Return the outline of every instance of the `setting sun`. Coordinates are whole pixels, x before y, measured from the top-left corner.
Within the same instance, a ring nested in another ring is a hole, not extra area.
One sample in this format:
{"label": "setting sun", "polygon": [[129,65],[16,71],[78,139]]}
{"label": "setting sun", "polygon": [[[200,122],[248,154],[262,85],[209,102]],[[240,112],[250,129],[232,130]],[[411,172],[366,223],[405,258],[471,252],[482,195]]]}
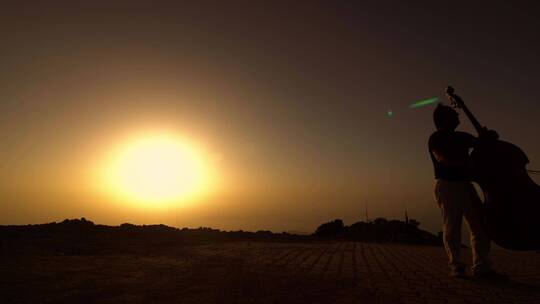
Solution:
{"label": "setting sun", "polygon": [[153,206],[161,206],[184,202],[205,191],[208,186],[209,173],[202,153],[194,147],[179,137],[167,134],[152,134],[133,139],[124,144],[116,151],[105,169],[105,180],[106,188],[116,196],[129,202]]}

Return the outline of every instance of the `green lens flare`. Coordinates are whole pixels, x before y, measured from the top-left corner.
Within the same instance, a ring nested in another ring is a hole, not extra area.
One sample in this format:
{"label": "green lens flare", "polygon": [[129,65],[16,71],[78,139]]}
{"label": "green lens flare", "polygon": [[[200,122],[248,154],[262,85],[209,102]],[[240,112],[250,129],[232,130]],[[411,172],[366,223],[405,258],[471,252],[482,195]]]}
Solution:
{"label": "green lens flare", "polygon": [[394,114],[392,110],[388,110],[387,113],[388,117],[393,117]]}
{"label": "green lens flare", "polygon": [[419,101],[414,103],[409,106],[411,108],[416,108],[428,105],[437,102],[439,98],[437,97],[433,97],[431,98]]}

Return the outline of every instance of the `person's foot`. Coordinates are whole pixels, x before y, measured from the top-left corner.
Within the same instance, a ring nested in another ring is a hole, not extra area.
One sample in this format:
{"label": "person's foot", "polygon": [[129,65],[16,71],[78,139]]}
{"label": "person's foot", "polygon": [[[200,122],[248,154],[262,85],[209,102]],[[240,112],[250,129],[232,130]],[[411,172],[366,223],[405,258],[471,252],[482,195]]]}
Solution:
{"label": "person's foot", "polygon": [[509,280],[509,276],[504,274],[499,273],[493,270],[489,270],[489,271],[480,272],[476,273],[473,273],[473,278],[477,279],[481,279],[495,281],[503,282]]}
{"label": "person's foot", "polygon": [[457,278],[464,278],[466,277],[465,273],[465,269],[462,267],[457,267],[459,268],[455,268],[451,269],[450,274],[452,277]]}

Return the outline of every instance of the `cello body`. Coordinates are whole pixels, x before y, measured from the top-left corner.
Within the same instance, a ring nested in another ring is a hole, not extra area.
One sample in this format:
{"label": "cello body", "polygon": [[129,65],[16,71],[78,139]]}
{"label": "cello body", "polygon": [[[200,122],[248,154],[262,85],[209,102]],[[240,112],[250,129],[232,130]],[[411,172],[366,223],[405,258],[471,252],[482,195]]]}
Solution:
{"label": "cello body", "polygon": [[528,159],[525,153],[518,147],[510,143],[496,139],[480,139],[479,143],[470,156],[473,179],[480,187],[484,193],[484,227],[491,240],[501,247],[512,250],[540,250],[540,187],[529,176],[526,169]]}
{"label": "cello body", "polygon": [[530,177],[526,168],[529,161],[525,152],[515,145],[498,139],[497,133],[489,130],[481,125],[467,107],[459,96],[455,94],[453,87],[448,87],[446,92],[453,105],[463,110],[477,131],[479,136],[478,143],[470,154],[470,167],[473,180],[478,184],[484,193],[483,224],[488,235],[494,243],[504,248],[512,250],[540,250],[540,187]]}

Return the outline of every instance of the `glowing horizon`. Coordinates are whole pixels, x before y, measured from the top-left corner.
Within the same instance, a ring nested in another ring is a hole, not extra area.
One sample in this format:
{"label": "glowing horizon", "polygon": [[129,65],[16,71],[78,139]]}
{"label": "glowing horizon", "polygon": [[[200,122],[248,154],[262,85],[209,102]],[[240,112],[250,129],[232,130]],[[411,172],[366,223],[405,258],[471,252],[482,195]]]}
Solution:
{"label": "glowing horizon", "polygon": [[106,194],[132,207],[158,209],[182,206],[191,203],[198,198],[208,193],[212,187],[214,170],[210,169],[211,164],[202,150],[179,135],[169,132],[150,132],[133,136],[128,139],[121,140],[100,167],[98,175],[95,181],[97,188],[102,190]]}
{"label": "glowing horizon", "polygon": [[[257,1],[186,2],[110,3],[62,1],[33,6],[21,1],[11,3],[4,9],[0,91],[0,224],[38,223],[85,217],[104,224],[139,223],[161,223],[177,226],[208,226],[226,229],[313,230],[319,224],[338,217],[349,223],[363,218],[366,206],[374,217],[401,218],[405,210],[430,230],[440,229],[439,210],[433,200],[433,170],[425,142],[435,128],[431,117],[436,97],[417,101],[419,97],[441,96],[449,83],[453,83],[482,123],[498,131],[503,139],[519,145],[527,154],[534,170],[540,161],[538,137],[540,108],[534,91],[538,59],[534,16],[525,16],[492,4],[490,10],[505,12],[505,23],[489,14],[463,14],[459,4],[444,10],[397,1],[391,6],[320,1],[278,3]],[[475,134],[468,121],[463,119],[459,130]],[[457,22],[443,22],[450,9]],[[519,46],[499,43],[520,38]],[[162,133],[174,139],[157,140]],[[456,45],[468,47],[456,51]]]}

